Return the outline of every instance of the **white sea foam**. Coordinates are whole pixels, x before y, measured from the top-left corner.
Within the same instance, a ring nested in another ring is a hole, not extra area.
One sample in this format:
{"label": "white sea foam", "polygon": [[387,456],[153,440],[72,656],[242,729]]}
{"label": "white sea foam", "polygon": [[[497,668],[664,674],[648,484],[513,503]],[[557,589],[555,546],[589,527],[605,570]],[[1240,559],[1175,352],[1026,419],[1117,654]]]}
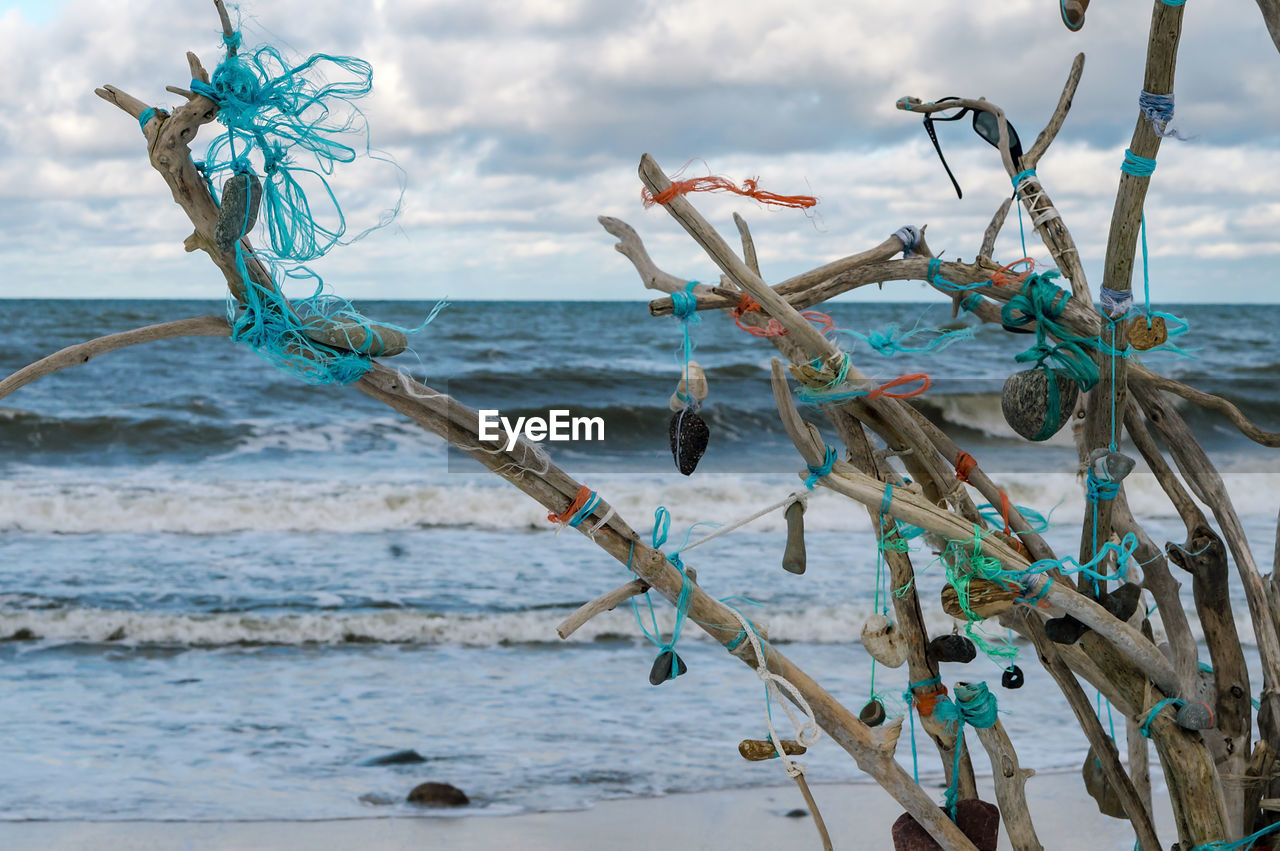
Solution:
{"label": "white sea foam", "polygon": [[[100,482],[11,480],[0,494],[0,531],[77,534],[112,532],[206,534],[248,531],[361,533],[432,527],[471,527],[493,530],[547,530],[546,510],[508,484],[460,475],[425,483],[251,481],[130,483],[117,485]],[[731,523],[804,487],[799,480],[786,475],[758,476],[713,475],[682,481],[637,475],[591,477],[590,482],[635,529],[648,529],[655,506],[666,505],[674,517],[673,534],[696,521]],[[1053,513],[1054,525],[1078,522],[1085,507],[1081,480],[1070,472],[1018,473],[997,477],[1015,504]],[[1267,512],[1280,488],[1280,470],[1224,473],[1228,489],[1242,513]],[[805,526],[813,531],[842,531],[866,521],[860,510],[850,514],[850,502],[819,487],[811,496]],[[1137,517],[1173,517],[1176,513],[1151,474],[1138,471],[1125,482],[1130,504]],[[754,521],[749,529],[779,532],[785,525],[780,511]]]}

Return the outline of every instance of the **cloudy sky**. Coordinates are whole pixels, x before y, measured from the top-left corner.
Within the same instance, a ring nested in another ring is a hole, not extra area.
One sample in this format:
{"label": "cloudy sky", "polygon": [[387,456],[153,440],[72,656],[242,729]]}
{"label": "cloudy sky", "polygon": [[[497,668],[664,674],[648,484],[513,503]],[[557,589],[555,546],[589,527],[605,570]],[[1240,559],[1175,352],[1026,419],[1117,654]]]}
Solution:
{"label": "cloudy sky", "polygon": [[[407,178],[402,213],[395,224],[315,264],[336,291],[349,297],[634,299],[648,296],[595,217],[606,213],[634,224],[660,266],[681,277],[714,279],[714,269],[663,210],[641,208],[636,164],[649,151],[666,170],[760,178],[764,189],[821,198],[813,216],[715,196],[693,196],[701,210],[730,235],[735,209],[753,224],[765,277],[773,281],[878,243],[903,223],[929,224],[930,245],[952,257],[973,257],[988,219],[1010,188],[996,154],[963,123],[939,126],[941,141],[966,196],[958,201],[917,118],[893,108],[899,97],[983,96],[1001,105],[1029,143],[1048,117],[1077,50],[1088,57],[1073,112],[1038,173],[1079,243],[1095,293],[1120,161],[1134,124],[1151,2],[1098,0],[1080,34],[1065,31],[1053,0],[916,0],[911,5],[876,0],[372,0],[261,0],[240,5],[246,45],[272,43],[299,57],[316,52],[359,56],[374,67],[375,92],[365,103],[375,146],[395,156]],[[182,253],[185,218],[147,163],[137,123],[92,95],[93,87],[108,82],[159,106],[176,102],[163,86],[187,84],[185,50],[194,50],[212,67],[221,56],[216,15],[208,0],[26,0],[0,5],[0,244],[3,297],[220,297],[224,286],[206,257]],[[1154,301],[1280,301],[1280,110],[1274,109],[1280,62],[1253,0],[1192,0],[1187,5],[1176,87],[1178,127],[1195,141],[1164,143],[1147,208]],[[370,163],[333,180],[353,227],[371,224],[398,197],[395,172]],[[999,260],[1021,256],[1013,219],[998,244]],[[918,283],[890,285],[895,298],[929,297]]]}

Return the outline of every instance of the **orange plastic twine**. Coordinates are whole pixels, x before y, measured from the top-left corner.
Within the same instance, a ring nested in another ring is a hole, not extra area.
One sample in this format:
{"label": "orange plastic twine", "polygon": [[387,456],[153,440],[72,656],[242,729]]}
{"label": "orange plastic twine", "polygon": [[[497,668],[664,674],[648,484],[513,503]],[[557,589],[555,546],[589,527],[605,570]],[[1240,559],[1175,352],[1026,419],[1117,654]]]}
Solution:
{"label": "orange plastic twine", "polygon": [[563,514],[548,513],[547,517],[548,521],[559,524],[566,523],[586,502],[593,491],[585,485],[581,486],[574,499]]}
{"label": "orange plastic twine", "polygon": [[[1025,257],[1012,263],[1002,267],[990,277],[991,283],[996,286],[1019,285],[1031,274],[1035,267],[1035,261],[1029,257]],[[1025,263],[1025,269],[1020,272],[1014,272],[1013,268]]]}
{"label": "orange plastic twine", "polygon": [[[763,327],[752,326],[743,323],[741,317],[747,312],[762,312],[761,306],[747,294],[743,293],[731,313],[738,328],[754,336],[763,338],[783,336],[790,332],[775,318],[771,317]],[[820,326],[824,335],[835,329],[835,322],[828,314],[814,310],[801,311],[802,316],[809,321]]]}
{"label": "orange plastic twine", "polygon": [[977,460],[970,454],[961,450],[957,456],[955,463],[956,478],[962,482],[969,483],[969,475],[977,466]]}
{"label": "orange plastic twine", "polygon": [[794,208],[806,209],[816,205],[817,199],[811,196],[784,196],[758,189],[758,177],[744,180],[742,186],[738,187],[726,178],[718,176],[705,176],[682,180],[673,181],[670,187],[654,196],[647,188],[642,188],[641,197],[646,209],[656,204],[665,204],[678,196],[693,192],[731,192],[742,196],[749,197],[766,204]]}
{"label": "orange plastic twine", "polygon": [[931,692],[923,694],[917,693],[913,695],[915,704],[921,717],[923,718],[931,716],[940,700],[949,694],[946,686],[938,683]]}
{"label": "orange plastic twine", "polygon": [[[895,399],[905,399],[920,395],[927,391],[931,383],[929,376],[923,373],[916,373],[903,375],[869,391],[865,397],[870,400],[882,396]],[[903,386],[918,381],[922,382],[918,388],[902,392],[889,392],[890,388]]]}

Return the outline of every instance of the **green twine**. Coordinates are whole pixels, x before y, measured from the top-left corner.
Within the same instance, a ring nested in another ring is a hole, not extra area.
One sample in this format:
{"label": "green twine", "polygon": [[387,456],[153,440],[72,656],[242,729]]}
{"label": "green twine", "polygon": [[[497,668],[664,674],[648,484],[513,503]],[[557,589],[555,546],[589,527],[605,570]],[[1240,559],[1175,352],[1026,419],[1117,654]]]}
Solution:
{"label": "green twine", "polygon": [[906,713],[909,719],[911,738],[913,777],[916,783],[919,784],[918,755],[914,718],[915,713],[911,710],[914,705],[914,691],[919,687],[938,685],[942,682],[940,676],[930,678],[909,684],[903,693],[902,697],[907,706]]}
{"label": "green twine", "polygon": [[987,657],[1007,660],[1016,658],[1018,653],[1016,648],[1006,642],[1003,646],[992,645],[973,625],[983,620],[969,605],[969,588],[974,577],[978,577],[998,582],[1007,589],[1010,584],[997,578],[1005,572],[997,559],[982,554],[981,543],[986,534],[975,524],[972,541],[962,542],[950,539],[940,555],[944,565],[947,581],[956,591],[958,603],[966,619],[965,633]]}

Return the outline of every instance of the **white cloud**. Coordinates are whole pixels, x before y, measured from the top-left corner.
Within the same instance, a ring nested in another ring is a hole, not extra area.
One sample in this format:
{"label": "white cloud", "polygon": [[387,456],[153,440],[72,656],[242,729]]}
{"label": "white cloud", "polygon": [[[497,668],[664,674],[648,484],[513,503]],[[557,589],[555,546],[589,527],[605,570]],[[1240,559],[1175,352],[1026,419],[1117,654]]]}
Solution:
{"label": "white cloud", "polygon": [[[408,184],[398,224],[330,255],[318,267],[338,291],[357,297],[641,298],[635,275],[594,219],[604,213],[635,224],[659,264],[676,274],[715,280],[717,271],[662,210],[641,210],[635,165],[647,150],[670,172],[690,161],[736,180],[757,175],[767,190],[821,197],[814,217],[721,196],[697,197],[696,205],[736,243],[730,213],[740,211],[751,221],[767,276],[774,280],[878,242],[904,222],[929,223],[931,246],[972,257],[990,216],[1011,189],[994,153],[962,123],[939,127],[940,140],[966,196],[957,201],[917,118],[893,108],[899,96],[982,95],[1002,104],[1028,144],[1052,109],[1073,55],[1083,49],[1090,56],[1071,117],[1038,171],[1080,247],[1091,281],[1097,286],[1122,151],[1132,130],[1150,9],[1124,4],[1095,4],[1082,34],[1066,33],[1051,6],[1026,0],[966,6],[943,0],[920,0],[910,8],[867,0],[742,0],[731,9],[697,0],[439,0],[354,4],[329,0],[243,5],[247,42],[271,41],[291,51],[357,54],[374,66],[376,89],[366,106],[375,144],[396,155]],[[88,0],[68,0],[43,24],[11,8],[0,15],[0,39],[8,46],[0,81],[0,256],[9,271],[0,296],[53,294],[220,296],[221,276],[204,258],[180,251],[189,226],[146,160],[136,124],[91,94],[105,81],[160,105],[174,101],[164,84],[186,85],[188,48],[214,65],[220,43],[212,13],[154,0],[104,7]],[[1261,267],[1277,249],[1280,113],[1261,109],[1280,61],[1256,14],[1222,15],[1188,4],[1179,69],[1177,126],[1197,141],[1164,143],[1146,207],[1155,286],[1164,300],[1258,298]],[[397,200],[396,174],[375,165],[340,172],[332,181],[357,232]],[[1021,251],[1013,218],[1005,224],[997,254],[1012,259]],[[904,284],[892,293],[916,298],[920,288]]]}

